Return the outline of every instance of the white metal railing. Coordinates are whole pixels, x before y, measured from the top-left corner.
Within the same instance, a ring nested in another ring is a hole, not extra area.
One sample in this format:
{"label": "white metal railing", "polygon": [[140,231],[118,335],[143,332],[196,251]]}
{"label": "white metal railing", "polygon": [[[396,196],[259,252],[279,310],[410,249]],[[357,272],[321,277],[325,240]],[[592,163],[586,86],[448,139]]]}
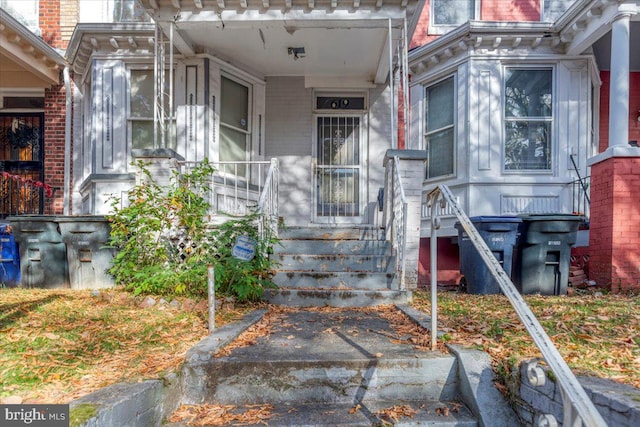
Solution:
{"label": "white metal railing", "polygon": [[391,238],[396,256],[396,270],[399,276],[399,283],[401,291],[405,289],[406,255],[406,251],[407,213],[408,205],[405,194],[400,173],[400,161],[398,156],[393,156],[387,165],[386,178],[386,186],[390,204],[386,210],[392,215],[387,222],[391,227]]}
{"label": "white metal railing", "polygon": [[259,230],[260,235],[264,237],[268,229],[271,236],[278,236],[278,198],[279,176],[279,166],[277,158],[273,158],[271,161],[264,186],[258,201],[257,211],[260,215]]}
{"label": "white metal railing", "polygon": [[[210,208],[209,214],[212,220],[217,216],[243,216],[253,213],[260,209],[271,214],[278,212],[277,203],[277,159],[269,161],[234,161],[212,162],[208,163],[214,168],[209,184],[209,190],[207,196]],[[188,172],[202,163],[194,161],[179,162],[182,173]],[[262,199],[263,205],[259,205]]]}
{"label": "white metal railing", "polygon": [[[442,209],[448,204],[453,210],[460,223],[500,287],[503,293],[508,299],[553,372],[560,387],[563,403],[564,416],[563,425],[574,427],[584,426],[595,427],[606,427],[607,425],[562,357],[539,322],[476,229],[464,211],[460,209],[448,187],[441,184],[428,194],[428,205],[431,209],[431,302],[432,306],[431,321],[431,346],[435,351],[437,335],[437,234],[440,222],[436,207],[438,203]],[[543,385],[546,377],[541,369],[534,364],[528,367],[528,376],[533,385]],[[538,419],[537,426],[551,426],[558,425],[553,415],[545,414]]]}

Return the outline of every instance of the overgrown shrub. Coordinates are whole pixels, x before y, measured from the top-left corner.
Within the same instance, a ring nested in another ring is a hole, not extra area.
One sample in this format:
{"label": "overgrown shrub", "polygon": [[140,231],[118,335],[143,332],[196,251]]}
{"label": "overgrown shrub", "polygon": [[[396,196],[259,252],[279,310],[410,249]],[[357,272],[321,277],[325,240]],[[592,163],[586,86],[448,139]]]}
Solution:
{"label": "overgrown shrub", "polygon": [[[265,287],[276,287],[270,279],[273,265],[267,254],[276,240],[270,234],[260,236],[257,227],[261,215],[255,214],[239,219],[231,219],[220,226],[213,228],[205,221],[209,207],[206,196],[209,190],[209,179],[214,171],[213,167],[206,161],[190,172],[182,175],[174,174],[170,185],[163,187],[154,182],[145,164],[137,161],[136,166],[142,171],[144,178],[128,192],[124,204],[117,196],[111,199],[113,214],[109,216],[111,227],[110,245],[118,250],[109,273],[114,276],[116,283],[137,294],[147,294],[204,296],[207,292],[207,267],[212,264],[215,269],[216,292],[236,297],[240,300],[252,300],[260,298]],[[247,235],[256,242],[256,255],[252,261],[242,261],[233,257],[231,248],[239,235]]]}

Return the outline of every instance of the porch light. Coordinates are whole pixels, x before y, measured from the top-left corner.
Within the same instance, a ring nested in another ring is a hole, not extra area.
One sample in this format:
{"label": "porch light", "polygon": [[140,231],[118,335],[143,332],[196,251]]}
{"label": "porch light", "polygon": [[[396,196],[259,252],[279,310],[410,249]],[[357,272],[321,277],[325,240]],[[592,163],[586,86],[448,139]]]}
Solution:
{"label": "porch light", "polygon": [[295,61],[296,59],[302,58],[306,56],[305,49],[304,47],[288,47],[288,53],[289,55],[293,55]]}

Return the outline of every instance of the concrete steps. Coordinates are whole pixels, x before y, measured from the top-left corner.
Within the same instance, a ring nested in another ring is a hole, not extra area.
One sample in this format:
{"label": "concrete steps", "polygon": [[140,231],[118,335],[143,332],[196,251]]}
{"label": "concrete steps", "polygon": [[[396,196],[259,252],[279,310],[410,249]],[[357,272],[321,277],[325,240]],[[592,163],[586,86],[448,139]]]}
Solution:
{"label": "concrete steps", "polygon": [[[183,371],[182,403],[204,408],[208,405],[229,405],[236,414],[268,405],[269,418],[265,421],[268,426],[377,426],[381,425],[457,427],[478,427],[477,419],[463,400],[460,390],[465,387],[459,375],[461,368],[456,356],[416,348],[411,340],[395,331],[390,321],[375,310],[349,309],[320,312],[313,310],[288,311],[283,317],[271,319],[269,333],[252,339],[251,346],[237,347],[216,357],[214,348],[226,339],[217,335],[229,334],[224,331],[217,332],[189,352]],[[394,420],[384,418],[385,410],[406,414]],[[174,423],[167,426],[176,427],[187,424]]]}
{"label": "concrete steps", "polygon": [[358,307],[370,305],[407,303],[411,297],[410,292],[398,291],[398,280],[395,273],[396,260],[390,242],[384,241],[384,230],[376,227],[347,227],[315,228],[295,227],[283,230],[280,234],[281,242],[274,249],[273,257],[279,264],[278,270],[273,279],[280,289],[265,291],[265,299],[274,304],[305,307],[315,306]]}

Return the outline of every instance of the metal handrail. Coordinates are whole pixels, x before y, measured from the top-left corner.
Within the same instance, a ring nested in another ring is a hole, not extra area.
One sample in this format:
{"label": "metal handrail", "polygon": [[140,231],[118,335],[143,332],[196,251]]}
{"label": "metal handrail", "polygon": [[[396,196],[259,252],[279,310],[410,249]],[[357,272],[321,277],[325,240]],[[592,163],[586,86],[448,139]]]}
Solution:
{"label": "metal handrail", "polygon": [[278,232],[278,187],[279,179],[278,180],[279,169],[278,158],[272,158],[263,189],[258,201],[257,211],[261,217],[259,233],[264,237],[265,228],[268,228],[273,236],[277,236]]}
{"label": "metal handrail", "polygon": [[[591,427],[607,427],[606,423],[591,401],[573,373],[568,366],[531,310],[526,303],[498,261],[488,247],[466,214],[457,204],[454,197],[446,185],[440,185],[428,194],[427,199],[432,212],[431,221],[431,302],[432,306],[431,321],[432,350],[434,349],[437,337],[437,231],[440,227],[440,220],[437,214],[436,205],[439,201],[443,207],[448,203],[466,233],[514,309],[554,374],[560,386],[563,403],[564,416],[563,425],[572,427],[585,425]],[[539,367],[532,366],[529,373],[531,378],[544,383],[544,374]],[[553,425],[555,418],[551,415],[545,414],[539,425]]]}
{"label": "metal handrail", "polygon": [[392,157],[393,181],[391,196],[392,200],[394,240],[394,245],[396,249],[396,269],[399,274],[400,289],[404,291],[405,285],[406,259],[406,243],[407,221],[407,213],[408,205],[405,194],[400,173],[400,161],[398,156]]}

